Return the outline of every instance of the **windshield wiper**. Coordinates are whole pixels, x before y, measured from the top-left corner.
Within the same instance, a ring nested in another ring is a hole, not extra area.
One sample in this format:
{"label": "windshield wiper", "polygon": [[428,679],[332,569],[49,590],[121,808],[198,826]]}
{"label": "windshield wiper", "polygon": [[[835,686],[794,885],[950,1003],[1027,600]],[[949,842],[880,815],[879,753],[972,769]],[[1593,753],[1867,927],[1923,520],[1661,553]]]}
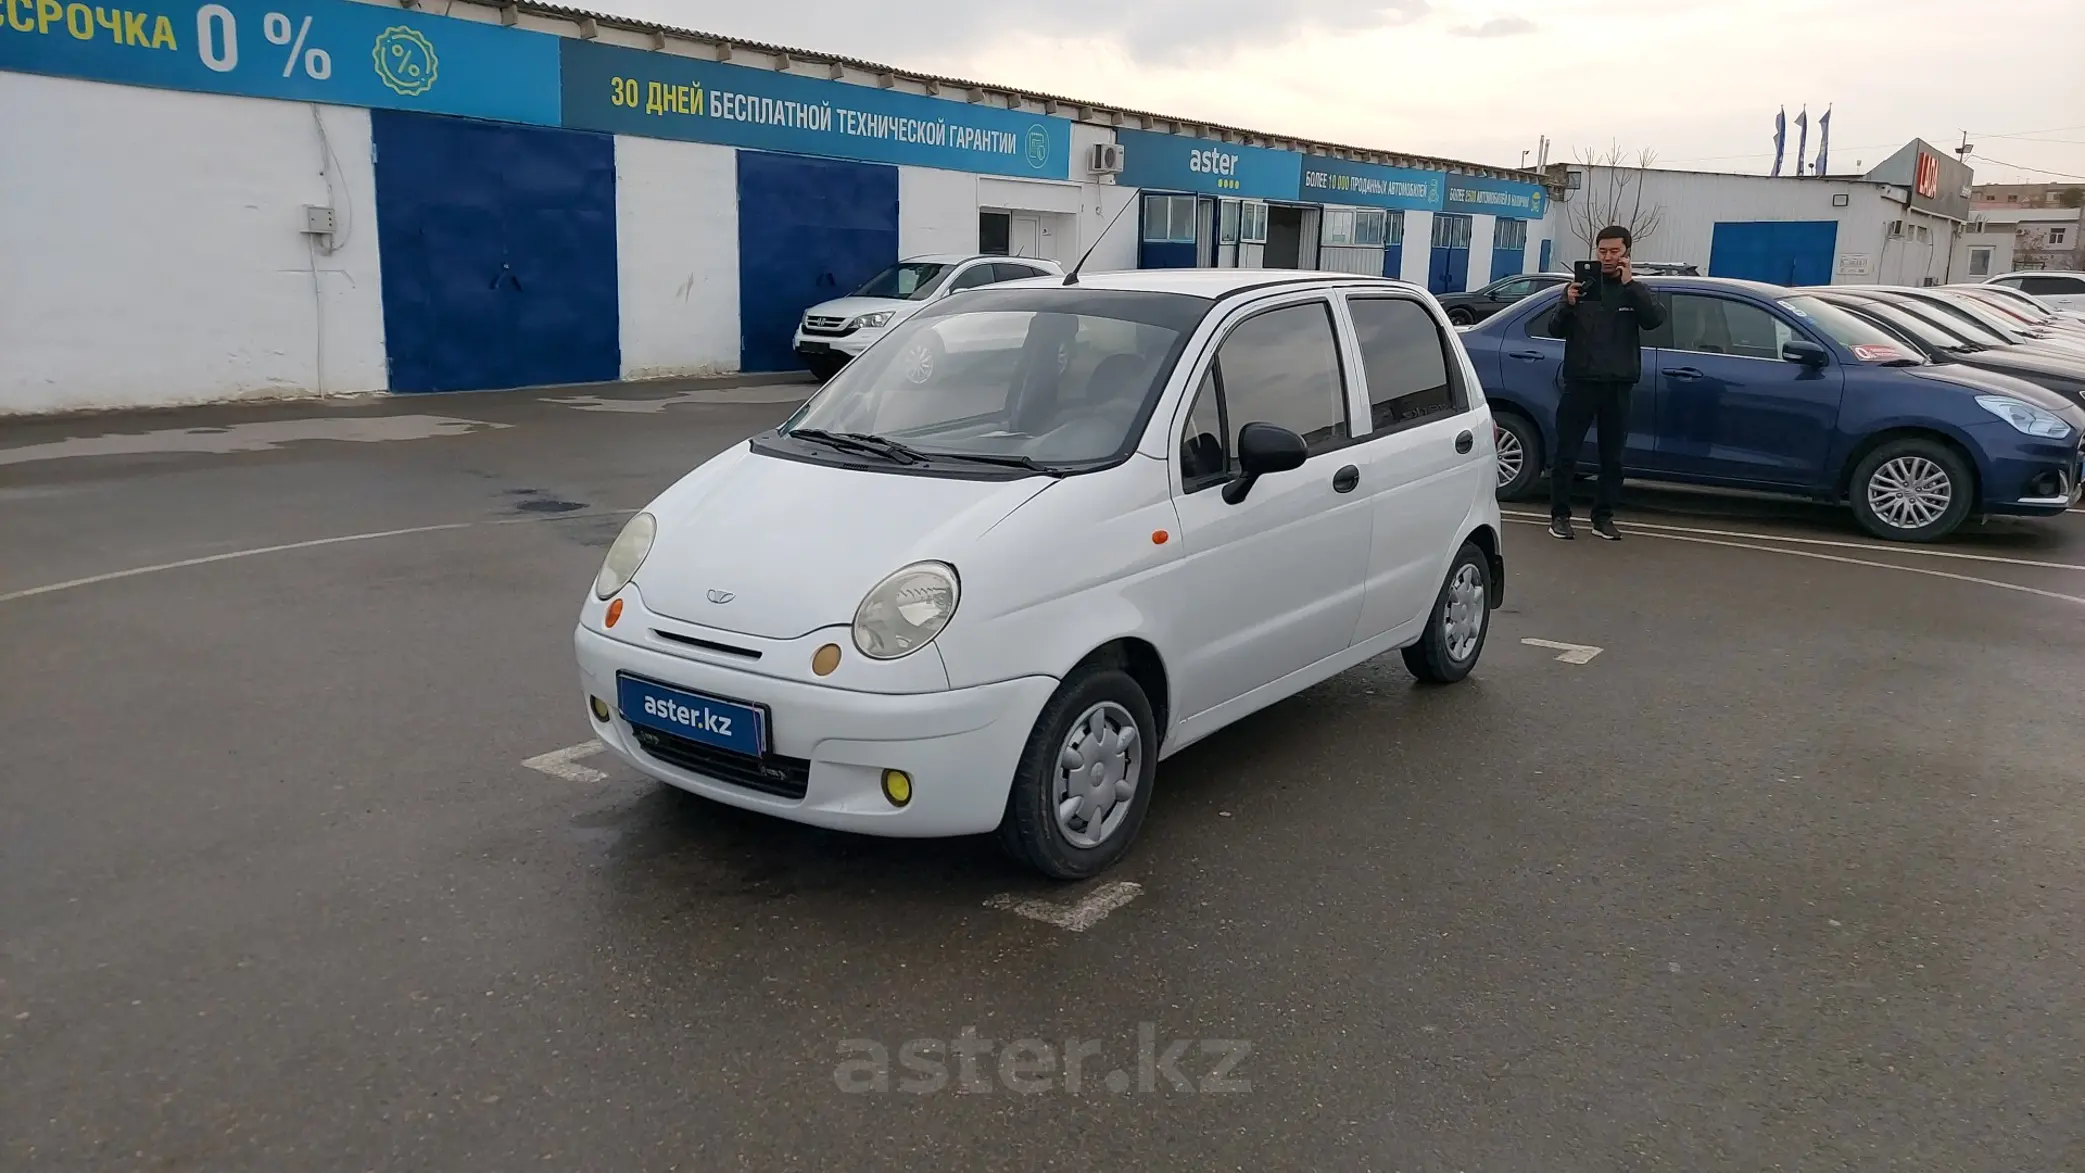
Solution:
{"label": "windshield wiper", "polygon": [[924,455],[900,443],[872,435],[857,433],[835,433],[819,429],[797,428],[785,434],[793,437],[822,443],[837,449],[877,456],[902,465],[918,464],[925,460]]}
{"label": "windshield wiper", "polygon": [[1017,468],[1055,477],[1067,476],[1065,469],[1042,463],[1028,456],[1012,454],[987,454],[932,452],[923,454],[933,459],[955,460]]}

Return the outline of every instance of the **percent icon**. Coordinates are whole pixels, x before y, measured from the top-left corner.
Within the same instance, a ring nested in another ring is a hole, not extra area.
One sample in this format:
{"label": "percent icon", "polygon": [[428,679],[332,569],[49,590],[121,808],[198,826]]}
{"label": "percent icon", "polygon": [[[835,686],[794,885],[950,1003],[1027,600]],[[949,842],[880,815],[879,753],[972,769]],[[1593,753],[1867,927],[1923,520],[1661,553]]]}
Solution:
{"label": "percent icon", "polygon": [[331,76],[332,66],[330,55],[325,50],[314,47],[307,50],[304,46],[312,25],[312,16],[304,16],[300,24],[294,25],[288,15],[278,12],[269,12],[264,15],[264,35],[270,44],[291,46],[281,75],[285,78],[291,77],[301,62],[306,75],[315,80],[325,80]]}

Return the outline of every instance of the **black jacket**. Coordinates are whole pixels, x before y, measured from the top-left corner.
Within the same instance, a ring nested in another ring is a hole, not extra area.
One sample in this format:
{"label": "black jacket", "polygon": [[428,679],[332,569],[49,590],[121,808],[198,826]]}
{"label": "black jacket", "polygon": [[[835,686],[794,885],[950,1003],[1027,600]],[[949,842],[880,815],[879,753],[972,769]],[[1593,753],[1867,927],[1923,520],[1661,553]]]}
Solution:
{"label": "black jacket", "polygon": [[1564,377],[1573,380],[1636,383],[1641,373],[1641,332],[1658,329],[1665,321],[1665,313],[1641,279],[1624,284],[1603,278],[1594,288],[1581,294],[1577,305],[1561,304],[1554,329],[1565,340]]}

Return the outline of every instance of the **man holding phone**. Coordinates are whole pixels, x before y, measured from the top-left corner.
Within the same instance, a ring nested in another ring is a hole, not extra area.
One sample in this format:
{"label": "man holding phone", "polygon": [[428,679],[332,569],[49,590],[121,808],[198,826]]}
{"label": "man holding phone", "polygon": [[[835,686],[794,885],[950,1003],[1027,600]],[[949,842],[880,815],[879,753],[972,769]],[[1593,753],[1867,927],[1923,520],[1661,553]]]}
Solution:
{"label": "man holding phone", "polygon": [[1641,374],[1641,332],[1662,326],[1665,314],[1648,289],[1634,279],[1629,253],[1633,239],[1627,228],[1617,225],[1601,229],[1595,240],[1595,260],[1575,263],[1573,283],[1566,285],[1553,329],[1564,339],[1563,386],[1555,423],[1556,444],[1551,465],[1551,536],[1568,541],[1573,538],[1570,493],[1587,426],[1597,420],[1600,473],[1591,519],[1595,534],[1612,542],[1622,539],[1612,520],[1623,477],[1622,460],[1629,423],[1629,395]]}

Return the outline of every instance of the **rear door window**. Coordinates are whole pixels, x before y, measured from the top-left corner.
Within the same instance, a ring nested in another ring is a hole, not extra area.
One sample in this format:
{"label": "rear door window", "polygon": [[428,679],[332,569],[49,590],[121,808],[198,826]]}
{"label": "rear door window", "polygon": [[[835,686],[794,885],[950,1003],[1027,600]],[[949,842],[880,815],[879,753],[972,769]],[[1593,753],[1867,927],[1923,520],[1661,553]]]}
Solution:
{"label": "rear door window", "polygon": [[1416,302],[1390,298],[1358,298],[1349,300],[1370,400],[1371,423],[1374,433],[1394,431],[1429,418],[1457,414],[1468,406],[1450,354],[1449,343],[1432,317]]}

